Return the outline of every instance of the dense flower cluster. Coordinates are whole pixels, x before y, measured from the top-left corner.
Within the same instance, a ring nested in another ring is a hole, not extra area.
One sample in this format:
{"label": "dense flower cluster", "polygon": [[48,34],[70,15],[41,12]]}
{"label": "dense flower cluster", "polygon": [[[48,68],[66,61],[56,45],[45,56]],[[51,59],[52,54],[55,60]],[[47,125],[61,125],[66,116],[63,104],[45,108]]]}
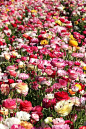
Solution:
{"label": "dense flower cluster", "polygon": [[85,107],[86,99],[86,1],[84,0],[28,0],[1,0],[0,5],[0,100],[0,129],[79,129],[86,129],[86,105]]}

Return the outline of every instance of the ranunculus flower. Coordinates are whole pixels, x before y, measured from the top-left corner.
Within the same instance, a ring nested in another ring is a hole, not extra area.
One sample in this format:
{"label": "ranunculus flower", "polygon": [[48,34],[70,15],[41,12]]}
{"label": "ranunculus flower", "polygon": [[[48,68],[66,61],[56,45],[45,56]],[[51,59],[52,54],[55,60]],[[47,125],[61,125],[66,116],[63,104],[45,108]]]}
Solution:
{"label": "ranunculus flower", "polygon": [[25,80],[29,78],[29,75],[24,73],[20,73],[18,77],[20,79]]}
{"label": "ranunculus flower", "polygon": [[58,101],[63,100],[68,100],[69,98],[69,97],[67,92],[62,91],[60,92],[55,92],[54,97],[55,95],[55,97]]}
{"label": "ranunculus flower", "polygon": [[15,117],[21,120],[23,120],[28,121],[30,118],[30,114],[24,111],[19,111],[21,112],[17,112]]}
{"label": "ranunculus flower", "polygon": [[1,123],[0,124],[0,129],[8,129],[10,128],[5,125]]}
{"label": "ranunculus flower", "polygon": [[5,54],[4,55],[5,59],[8,60],[10,59],[10,55],[11,54],[7,53]]}
{"label": "ranunculus flower", "polygon": [[86,129],[86,126],[82,126],[78,129]]}
{"label": "ranunculus flower", "polygon": [[67,124],[63,124],[61,125],[54,125],[53,124],[52,129],[70,129],[69,125]]}
{"label": "ranunculus flower", "polygon": [[11,126],[11,129],[26,129],[24,127],[18,124],[15,124]]}
{"label": "ranunculus flower", "polygon": [[53,124],[56,125],[60,125],[65,124],[65,120],[62,118],[55,118],[57,119],[53,119]]}
{"label": "ranunculus flower", "polygon": [[4,124],[8,126],[10,129],[12,125],[16,124],[20,124],[20,120],[18,118],[12,117],[11,118],[7,118],[4,122]]}
{"label": "ranunculus flower", "polygon": [[33,125],[29,122],[25,121],[21,121],[21,124],[20,125],[22,126],[26,129],[32,129]]}
{"label": "ranunculus flower", "polygon": [[77,47],[78,46],[78,42],[75,40],[69,40],[69,45]]}
{"label": "ranunculus flower", "polygon": [[17,76],[17,72],[13,70],[11,70],[9,71],[10,75],[11,76],[16,77]]}
{"label": "ranunculus flower", "polygon": [[28,92],[28,88],[29,89],[27,84],[22,82],[17,84],[16,85],[15,87],[16,89],[19,94],[24,94],[22,95],[26,96]]}
{"label": "ranunculus flower", "polygon": [[57,103],[56,104],[54,108],[57,113],[62,116],[64,116],[68,115],[71,111],[73,106],[73,102],[70,100],[62,100]]}
{"label": "ranunculus flower", "polygon": [[10,84],[15,82],[14,81],[13,79],[8,79],[8,83]]}
{"label": "ranunculus flower", "polygon": [[2,104],[2,106],[8,109],[16,109],[16,104],[15,100],[8,98],[9,99],[5,99]]}
{"label": "ranunculus flower", "polygon": [[56,103],[56,99],[55,98],[50,100],[46,98],[44,98],[42,104],[43,102],[43,107],[46,108],[53,107]]}
{"label": "ranunculus flower", "polygon": [[10,90],[10,88],[8,84],[1,84],[1,93],[5,95],[8,95]]}
{"label": "ranunculus flower", "polygon": [[36,112],[41,112],[43,109],[44,108],[39,105],[36,106],[32,108],[32,111],[35,112],[38,111]]}
{"label": "ranunculus flower", "polygon": [[24,100],[26,101],[24,101],[20,103],[20,107],[19,107],[21,111],[23,111],[30,112],[32,109],[32,105],[30,101]]}
{"label": "ranunculus flower", "polygon": [[33,112],[31,115],[31,116],[35,121],[39,121],[39,115],[37,113]]}

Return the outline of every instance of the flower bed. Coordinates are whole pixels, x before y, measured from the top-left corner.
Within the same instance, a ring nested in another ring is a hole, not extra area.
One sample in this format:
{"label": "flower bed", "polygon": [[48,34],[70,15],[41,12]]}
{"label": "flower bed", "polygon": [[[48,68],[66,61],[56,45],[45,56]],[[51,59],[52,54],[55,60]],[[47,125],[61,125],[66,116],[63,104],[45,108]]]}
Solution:
{"label": "flower bed", "polygon": [[86,105],[85,107],[86,99],[86,4],[85,0],[70,1],[62,0],[14,0],[10,0],[8,1],[2,1],[0,4],[0,97],[1,101],[0,106],[0,129],[64,129],[86,129]]}

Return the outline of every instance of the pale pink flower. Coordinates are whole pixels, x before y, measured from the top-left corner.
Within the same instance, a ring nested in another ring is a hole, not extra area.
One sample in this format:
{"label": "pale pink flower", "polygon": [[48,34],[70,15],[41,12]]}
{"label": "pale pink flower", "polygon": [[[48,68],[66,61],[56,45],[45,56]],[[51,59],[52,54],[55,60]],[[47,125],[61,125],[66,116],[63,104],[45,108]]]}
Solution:
{"label": "pale pink flower", "polygon": [[20,79],[25,80],[29,78],[29,75],[24,73],[20,73],[18,77]]}
{"label": "pale pink flower", "polygon": [[60,125],[65,124],[65,122],[63,118],[55,118],[57,119],[53,119],[53,124],[56,125]]}
{"label": "pale pink flower", "polygon": [[33,112],[31,115],[31,116],[34,120],[39,121],[39,115],[37,113]]}
{"label": "pale pink flower", "polygon": [[67,124],[63,124],[61,125],[54,125],[53,124],[52,129],[70,129],[69,125]]}

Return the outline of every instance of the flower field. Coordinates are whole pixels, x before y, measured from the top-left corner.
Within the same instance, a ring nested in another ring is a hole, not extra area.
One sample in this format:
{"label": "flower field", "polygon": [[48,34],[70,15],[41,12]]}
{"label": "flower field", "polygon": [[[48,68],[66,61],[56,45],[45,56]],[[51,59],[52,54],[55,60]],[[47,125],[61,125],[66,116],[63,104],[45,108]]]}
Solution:
{"label": "flower field", "polygon": [[86,0],[23,0],[1,0],[0,5],[0,129],[86,129]]}

